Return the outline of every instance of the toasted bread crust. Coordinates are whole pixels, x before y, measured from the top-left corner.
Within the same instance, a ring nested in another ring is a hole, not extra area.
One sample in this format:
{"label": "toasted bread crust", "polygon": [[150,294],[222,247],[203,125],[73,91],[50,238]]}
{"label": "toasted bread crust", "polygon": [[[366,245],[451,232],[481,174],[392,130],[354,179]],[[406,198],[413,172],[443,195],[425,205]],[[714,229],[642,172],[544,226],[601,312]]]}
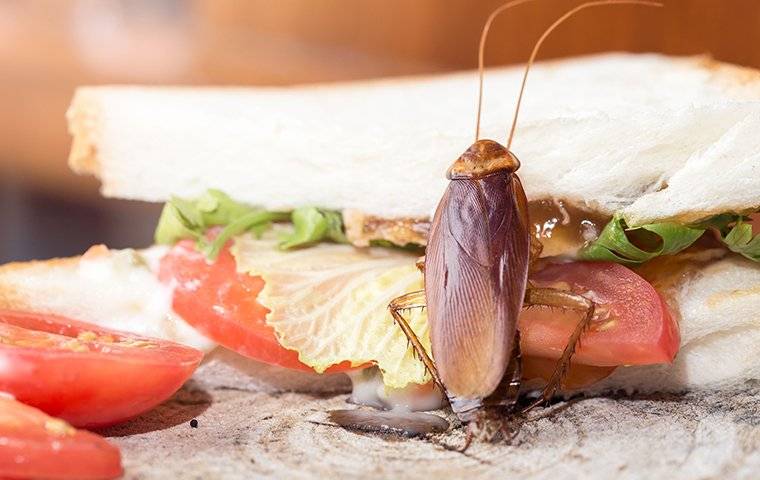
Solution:
{"label": "toasted bread crust", "polygon": [[47,260],[10,263],[0,266],[0,309],[17,310],[39,310],[40,306],[35,302],[35,298],[45,292],[34,292],[23,289],[19,282],[19,278],[28,275],[39,275],[56,268],[73,269],[81,257],[70,257],[68,258],[56,258]]}
{"label": "toasted bread crust", "polygon": [[66,114],[69,132],[72,137],[72,144],[69,156],[69,166],[75,172],[81,174],[89,174],[101,178],[101,165],[98,154],[96,135],[100,121],[100,110],[96,101],[89,95],[87,89],[79,89],[76,94],[69,109]]}

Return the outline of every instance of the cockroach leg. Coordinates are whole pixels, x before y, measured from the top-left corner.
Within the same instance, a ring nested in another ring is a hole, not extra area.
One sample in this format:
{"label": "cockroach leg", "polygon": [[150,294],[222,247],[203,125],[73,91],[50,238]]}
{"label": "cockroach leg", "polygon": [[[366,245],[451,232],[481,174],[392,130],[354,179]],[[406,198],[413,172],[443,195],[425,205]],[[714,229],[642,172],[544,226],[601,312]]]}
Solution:
{"label": "cockroach leg", "polygon": [[461,453],[464,453],[469,448],[472,443],[474,437],[474,433],[472,429],[468,427],[466,430],[466,435],[464,445],[459,449],[457,450]]}
{"label": "cockroach leg", "polygon": [[520,339],[519,330],[515,334],[515,340],[511,358],[506,373],[505,378],[508,380],[505,398],[501,404],[505,406],[512,407],[517,403],[519,396],[519,392],[522,380],[522,359],[520,345]]}
{"label": "cockroach leg", "polygon": [[596,308],[595,303],[583,296],[562,290],[550,288],[529,288],[526,292],[524,306],[545,306],[569,309],[585,312],[583,317],[576,326],[557,364],[556,368],[539,398],[524,409],[524,413],[543,403],[547,402],[561,386],[570,366],[571,359],[580,341],[582,333],[587,329],[594,317]]}
{"label": "cockroach leg", "polygon": [[404,317],[401,312],[407,310],[426,307],[424,290],[411,292],[396,298],[389,305],[389,309],[395,321],[400,327],[414,350],[417,356],[423,363],[435,382],[442,392],[446,391],[433,361]]}

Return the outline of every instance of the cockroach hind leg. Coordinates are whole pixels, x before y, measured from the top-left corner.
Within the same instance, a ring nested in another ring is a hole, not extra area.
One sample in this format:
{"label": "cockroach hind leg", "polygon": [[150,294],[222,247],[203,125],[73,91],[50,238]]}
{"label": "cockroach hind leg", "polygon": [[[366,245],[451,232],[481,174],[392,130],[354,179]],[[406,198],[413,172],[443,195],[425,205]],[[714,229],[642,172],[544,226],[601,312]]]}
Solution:
{"label": "cockroach hind leg", "polygon": [[401,328],[411,346],[416,357],[421,360],[427,372],[429,372],[437,386],[445,393],[446,391],[433,361],[416,335],[402,314],[403,311],[425,307],[425,295],[424,291],[420,290],[403,295],[392,300],[388,307],[395,323]]}
{"label": "cockroach hind leg", "polygon": [[582,318],[577,324],[567,343],[552,375],[538,398],[521,411],[525,413],[538,406],[549,401],[562,385],[569,369],[572,357],[580,343],[581,337],[590,325],[595,316],[596,304],[583,296],[562,290],[550,288],[529,288],[526,292],[524,306],[545,306],[553,308],[568,309],[585,312]]}
{"label": "cockroach hind leg", "polygon": [[465,439],[465,441],[462,447],[457,450],[461,453],[463,453],[467,451],[471,445],[474,437],[474,433],[470,426],[470,424],[468,424],[466,428]]}

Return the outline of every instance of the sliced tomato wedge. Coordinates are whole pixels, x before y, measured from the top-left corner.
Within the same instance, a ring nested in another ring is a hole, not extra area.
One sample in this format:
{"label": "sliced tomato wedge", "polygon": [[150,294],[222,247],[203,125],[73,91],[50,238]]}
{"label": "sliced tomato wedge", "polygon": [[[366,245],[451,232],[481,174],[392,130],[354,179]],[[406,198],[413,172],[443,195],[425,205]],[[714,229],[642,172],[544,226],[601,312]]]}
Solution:
{"label": "sliced tomato wedge", "polygon": [[171,342],[114,331],[55,315],[9,311],[0,311],[0,390],[10,393],[20,401],[81,427],[100,427],[126,420],[149,410],[171,396],[190,377],[204,355],[196,349]]}
{"label": "sliced tomato wedge", "polygon": [[0,397],[0,478],[27,479],[45,478],[66,480],[71,479],[85,480],[112,479],[121,476],[123,472],[119,450],[101,437],[89,432],[78,430],[62,420],[51,417],[41,411],[6,397]]}
{"label": "sliced tomato wedge", "polygon": [[[198,251],[192,241],[182,241],[175,245],[161,261],[159,277],[162,282],[174,285],[173,308],[182,318],[203,334],[220,344],[244,356],[266,363],[293,369],[314,372],[312,368],[299,361],[297,352],[286,349],[278,342],[273,328],[266,324],[265,319],[270,310],[258,303],[257,297],[265,285],[262,278],[237,272],[236,262],[227,245],[214,263],[209,263],[203,254]],[[330,368],[326,372],[339,372],[353,369],[348,361]]]}
{"label": "sliced tomato wedge", "polygon": [[[646,280],[622,265],[606,262],[575,262],[551,265],[531,276],[531,282],[538,287],[553,287],[581,294],[594,301],[598,304],[597,317],[582,337],[573,359],[575,363],[596,366],[642,365],[672,362],[678,350],[680,341],[679,329],[662,298]],[[579,312],[538,307],[523,310],[519,320],[523,355],[552,359],[559,359],[575,326],[581,318]]]}

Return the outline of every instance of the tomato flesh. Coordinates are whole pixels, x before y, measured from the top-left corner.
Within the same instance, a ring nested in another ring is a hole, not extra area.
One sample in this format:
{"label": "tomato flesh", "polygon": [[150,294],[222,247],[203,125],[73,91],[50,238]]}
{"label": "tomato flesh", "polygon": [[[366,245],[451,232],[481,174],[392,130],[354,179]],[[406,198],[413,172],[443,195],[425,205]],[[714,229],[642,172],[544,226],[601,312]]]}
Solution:
{"label": "tomato flesh", "polygon": [[63,419],[76,426],[97,427],[118,423],[147,411],[170,397],[190,377],[202,358],[203,353],[193,348],[166,341],[143,337],[101,328],[97,326],[54,315],[8,311],[0,311],[0,391],[8,392],[20,401]]}
{"label": "tomato flesh", "polygon": [[[313,369],[299,360],[297,352],[283,348],[276,338],[274,329],[266,323],[267,308],[258,303],[257,298],[264,286],[264,280],[259,277],[237,272],[236,261],[226,246],[214,263],[209,263],[192,241],[181,241],[161,261],[159,276],[161,281],[174,286],[173,310],[201,333],[222,345],[244,356],[269,364],[294,369],[313,372]],[[329,368],[328,372],[346,371],[351,369],[349,361]]]}
{"label": "tomato flesh", "polygon": [[72,479],[89,480],[118,478],[123,472],[119,450],[98,435],[88,432],[75,429],[64,421],[49,416],[39,410],[5,397],[0,397],[0,478],[25,479],[42,478],[67,480]]}
{"label": "tomato flesh", "polygon": [[[575,262],[551,265],[531,276],[531,282],[537,287],[553,287],[584,295],[598,303],[597,316],[582,337],[573,359],[575,363],[596,366],[641,365],[672,362],[678,350],[680,342],[679,328],[661,297],[647,281],[629,269],[621,265],[607,262]],[[582,316],[579,312],[538,307],[523,310],[519,320],[523,355],[554,359],[560,357],[574,328]]]}

